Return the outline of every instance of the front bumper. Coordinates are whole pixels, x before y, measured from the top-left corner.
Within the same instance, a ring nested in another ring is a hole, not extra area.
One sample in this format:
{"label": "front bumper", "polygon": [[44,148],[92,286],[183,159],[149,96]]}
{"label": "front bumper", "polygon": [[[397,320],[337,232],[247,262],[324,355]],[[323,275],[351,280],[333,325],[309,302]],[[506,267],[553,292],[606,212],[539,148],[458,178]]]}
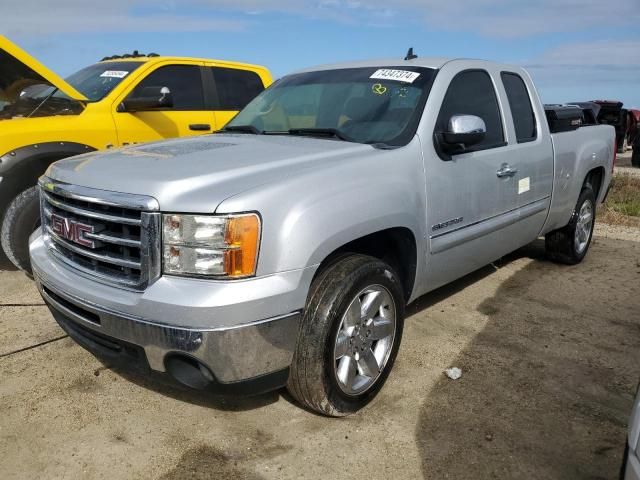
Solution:
{"label": "front bumper", "polygon": [[[178,278],[162,278],[143,292],[132,292],[104,285],[77,275],[72,269],[55,261],[48,253],[40,234],[33,234],[30,245],[33,273],[40,292],[59,324],[80,344],[102,358],[111,355],[127,363],[158,372],[166,372],[168,359],[176,355],[194,359],[208,368],[219,384],[227,384],[252,380],[286,370],[290,366],[296,344],[302,309],[306,298],[306,282],[310,283],[312,272],[303,270],[293,273],[234,283],[226,296],[224,305],[210,305],[221,297],[219,289],[231,286],[222,282],[209,282],[207,290],[204,281]],[[269,313],[285,308],[284,312],[258,320],[247,319],[257,308],[257,304],[262,304],[262,311]],[[157,316],[142,315],[136,312],[158,312]],[[246,292],[244,298],[239,298],[238,288]],[[235,312],[231,302],[237,299]],[[115,343],[110,353],[109,342]]]}

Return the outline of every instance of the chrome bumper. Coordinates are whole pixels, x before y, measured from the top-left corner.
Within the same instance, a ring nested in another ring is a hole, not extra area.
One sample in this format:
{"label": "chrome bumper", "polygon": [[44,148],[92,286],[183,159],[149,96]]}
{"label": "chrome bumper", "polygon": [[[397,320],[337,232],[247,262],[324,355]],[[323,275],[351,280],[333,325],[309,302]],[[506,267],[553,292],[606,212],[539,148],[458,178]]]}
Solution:
{"label": "chrome bumper", "polygon": [[143,348],[149,366],[153,371],[166,372],[165,363],[167,355],[178,353],[195,358],[208,367],[220,383],[240,382],[285,369],[290,366],[296,343],[301,314],[297,312],[231,327],[208,329],[197,329],[177,327],[156,323],[121,312],[115,312],[59,290],[44,283],[34,269],[36,283],[42,296],[51,309],[70,321],[101,336],[116,339]]}

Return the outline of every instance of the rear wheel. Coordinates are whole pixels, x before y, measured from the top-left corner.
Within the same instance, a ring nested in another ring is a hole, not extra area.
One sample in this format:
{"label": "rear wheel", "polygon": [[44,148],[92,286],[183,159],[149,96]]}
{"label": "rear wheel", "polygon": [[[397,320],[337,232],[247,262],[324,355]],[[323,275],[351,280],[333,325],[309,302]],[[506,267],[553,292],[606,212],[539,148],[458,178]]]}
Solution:
{"label": "rear wheel", "polygon": [[545,240],[546,252],[551,259],[560,263],[571,264],[576,264],[582,261],[588,251],[591,241],[595,224],[595,196],[592,187],[587,183],[583,188],[580,195],[574,212],[568,225],[558,230],[553,231],[546,235]]}
{"label": "rear wheel", "polygon": [[15,266],[31,275],[31,268],[29,254],[28,241],[29,237],[34,230],[40,226],[40,214],[38,189],[34,186],[22,192],[10,203],[3,219],[1,233],[1,241],[2,247],[7,257]]}
{"label": "rear wheel", "polygon": [[388,376],[394,362],[400,343],[403,329],[404,309],[404,299],[399,278],[390,266],[375,258],[362,255],[349,255],[328,267],[313,283],[304,316],[287,387],[292,396],[306,407],[328,416],[344,416],[356,411],[368,404],[381,389]]}

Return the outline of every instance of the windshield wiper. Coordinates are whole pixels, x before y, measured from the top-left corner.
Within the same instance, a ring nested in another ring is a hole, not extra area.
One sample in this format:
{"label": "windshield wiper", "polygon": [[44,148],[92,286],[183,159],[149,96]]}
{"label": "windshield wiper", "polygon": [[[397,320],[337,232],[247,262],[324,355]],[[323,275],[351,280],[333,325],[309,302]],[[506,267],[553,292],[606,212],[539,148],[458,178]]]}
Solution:
{"label": "windshield wiper", "polygon": [[252,125],[235,125],[231,126],[226,126],[220,131],[225,132],[230,132],[247,133],[251,134],[260,135],[264,133],[264,132],[260,130],[256,127]]}
{"label": "windshield wiper", "polygon": [[334,128],[296,128],[288,130],[289,134],[294,135],[322,136],[331,137],[337,138],[344,141],[353,142],[353,140],[338,129]]}
{"label": "windshield wiper", "polygon": [[377,149],[386,150],[392,150],[400,147],[394,145],[390,145],[386,143],[375,141],[369,141],[363,143],[370,145],[375,148]]}

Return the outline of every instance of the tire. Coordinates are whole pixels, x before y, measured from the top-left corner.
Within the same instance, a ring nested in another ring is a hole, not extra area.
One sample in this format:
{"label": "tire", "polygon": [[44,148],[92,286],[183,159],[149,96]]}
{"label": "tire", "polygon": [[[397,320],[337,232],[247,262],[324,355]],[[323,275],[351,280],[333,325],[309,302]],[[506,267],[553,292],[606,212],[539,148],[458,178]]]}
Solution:
{"label": "tire", "polygon": [[[549,233],[545,237],[545,247],[548,257],[555,262],[571,265],[580,263],[586,255],[592,239],[596,216],[595,197],[592,187],[586,183],[580,194],[578,201],[571,218],[570,222],[564,227]],[[591,215],[589,224],[585,224],[588,212]]]}
{"label": "tire", "polygon": [[633,150],[631,161],[632,166],[636,167],[640,167],[640,144],[637,144],[637,145]]}
{"label": "tire", "polygon": [[[401,283],[395,271],[387,264],[375,258],[362,255],[348,255],[338,260],[323,271],[314,281],[311,287],[290,372],[287,388],[292,396],[303,406],[327,416],[341,417],[357,411],[369,403],[382,388],[393,366],[402,338],[405,302]],[[339,347],[344,347],[345,355],[337,352],[343,350]],[[366,305],[371,306],[365,316]],[[381,339],[374,340],[375,335]]]}
{"label": "tire", "polygon": [[34,186],[24,191],[14,198],[10,204],[6,212],[2,223],[1,236],[1,241],[2,247],[8,259],[18,268],[31,275],[31,268],[29,255],[28,240],[30,235],[40,224],[40,211],[38,188]]}

